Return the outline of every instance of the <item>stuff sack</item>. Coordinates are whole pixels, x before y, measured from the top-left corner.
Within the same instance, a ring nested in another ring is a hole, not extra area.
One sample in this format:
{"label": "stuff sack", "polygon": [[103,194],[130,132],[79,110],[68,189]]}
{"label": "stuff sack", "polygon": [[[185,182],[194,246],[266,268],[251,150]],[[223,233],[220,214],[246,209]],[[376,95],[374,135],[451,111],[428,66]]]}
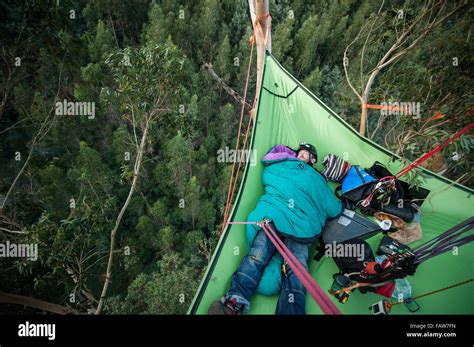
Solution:
{"label": "stuff sack", "polygon": [[349,195],[353,195],[350,193],[355,190],[360,188],[368,183],[376,181],[376,178],[371,175],[364,169],[358,165],[353,165],[342,180],[342,193],[343,197]]}

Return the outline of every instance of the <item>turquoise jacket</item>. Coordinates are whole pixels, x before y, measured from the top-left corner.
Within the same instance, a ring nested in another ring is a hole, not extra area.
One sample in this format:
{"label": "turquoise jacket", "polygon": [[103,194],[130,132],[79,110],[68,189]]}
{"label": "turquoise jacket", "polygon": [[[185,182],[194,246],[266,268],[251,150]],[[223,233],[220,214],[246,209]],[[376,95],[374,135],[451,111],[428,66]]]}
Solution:
{"label": "turquoise jacket", "polygon": [[[339,215],[342,210],[342,205],[329,187],[324,177],[311,166],[296,157],[295,153],[286,146],[280,144],[273,147],[262,159],[262,163],[265,167],[262,175],[262,180],[264,187],[264,193],[260,198],[255,208],[248,216],[247,221],[260,221],[265,218],[272,221],[280,234],[286,237],[291,237],[301,242],[310,244],[318,237],[327,219]],[[266,295],[272,295],[278,293],[281,285],[281,269],[282,257],[277,253],[266,267],[256,292]],[[247,242],[250,247],[257,232],[260,228],[256,225],[249,224],[246,228],[246,236]]]}

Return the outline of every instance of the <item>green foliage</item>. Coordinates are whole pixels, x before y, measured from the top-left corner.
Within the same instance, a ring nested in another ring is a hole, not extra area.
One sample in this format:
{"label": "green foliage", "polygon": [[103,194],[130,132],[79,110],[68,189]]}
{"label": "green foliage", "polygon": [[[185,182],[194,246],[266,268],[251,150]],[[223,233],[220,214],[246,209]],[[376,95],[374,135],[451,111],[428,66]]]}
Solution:
{"label": "green foliage", "polygon": [[[147,119],[152,119],[137,187],[117,233],[112,280],[106,304],[107,313],[185,313],[217,241],[216,232],[223,217],[232,166],[217,161],[218,150],[234,149],[241,105],[221,90],[202,68],[203,63],[212,63],[217,73],[235,90],[242,95],[249,61],[251,26],[247,0],[229,1],[208,0],[190,1],[161,0],[153,2],[108,0],[81,2],[73,0],[46,5],[39,2],[9,2],[0,5],[2,15],[0,35],[4,47],[0,78],[3,106],[0,110],[0,195],[5,195],[31,150],[31,157],[0,217],[0,227],[22,230],[27,234],[0,233],[0,239],[38,243],[40,257],[38,262],[8,260],[0,280],[0,289],[74,307],[83,312],[96,304],[84,292],[97,298],[102,288],[112,230],[118,213],[128,194],[139,142]],[[369,101],[374,104],[391,101],[421,102],[421,121],[401,116],[387,116],[379,126],[380,112],[369,111],[368,131],[375,141],[412,161],[471,122],[466,112],[472,109],[473,63],[469,38],[473,6],[468,6],[438,27],[410,53],[376,78]],[[346,82],[342,63],[343,52],[378,10],[380,3],[373,1],[339,0],[314,3],[303,0],[271,0],[272,28],[272,51],[282,64],[326,103],[355,127],[359,125],[360,103]],[[416,16],[424,2],[387,0],[366,46],[363,65],[369,71],[391,46],[402,23],[396,16],[397,9],[405,8],[408,21]],[[455,180],[464,175],[463,184],[473,186],[473,136],[467,134],[443,150],[444,175]],[[60,116],[54,114],[55,101],[94,101],[96,117],[92,120],[82,116]],[[364,36],[350,47],[348,70],[355,86],[360,89],[366,82],[360,72]],[[415,187],[424,181],[415,169],[406,178]],[[255,68],[250,76],[249,99],[255,94]],[[445,115],[440,120],[427,120],[438,112]],[[69,303],[70,293],[77,293],[77,303]],[[70,8],[76,9],[76,20],[69,19]],[[17,56],[22,58],[21,66],[12,66]],[[21,152],[22,161],[15,160],[15,152]],[[18,306],[17,312],[32,312]]]}
{"label": "green foliage", "polygon": [[165,23],[166,19],[163,13],[161,6],[157,4],[151,6],[149,13],[149,21],[144,28],[143,41],[148,42],[163,42],[168,37]]}
{"label": "green foliage", "polygon": [[227,37],[226,35],[220,47],[217,56],[217,62],[216,64],[217,70],[222,78],[228,83],[231,81],[232,64],[231,49],[228,35]]}
{"label": "green foliage", "polygon": [[160,44],[153,43],[137,48],[125,48],[112,53],[105,62],[109,67],[116,84],[115,89],[107,88],[103,90],[103,98],[112,103],[121,105],[122,112],[127,108],[136,108],[138,119],[148,112],[152,112],[161,105],[162,99],[178,96],[180,84],[185,80],[185,59],[176,46],[169,41],[164,43]]}
{"label": "green foliage", "polygon": [[177,253],[171,252],[160,260],[157,265],[159,270],[150,274],[141,274],[130,284],[126,297],[122,299],[117,297],[110,301],[108,311],[118,314],[161,314],[164,312],[171,314],[185,314],[193,297],[194,293],[197,289],[198,281],[192,278],[196,278],[194,269],[187,265],[181,256]]}
{"label": "green foliage", "polygon": [[97,26],[95,40],[88,45],[89,55],[92,61],[96,62],[98,61],[102,61],[108,53],[109,54],[114,48],[113,35],[110,29],[106,26],[102,20],[99,20]]}
{"label": "green foliage", "polygon": [[319,67],[317,67],[303,82],[305,86],[311,90],[319,90],[320,86],[321,86],[322,80],[321,73]]}
{"label": "green foliage", "polygon": [[175,189],[174,192],[175,196],[182,198],[184,195],[186,181],[191,174],[191,168],[189,160],[190,159],[191,149],[188,141],[183,136],[179,130],[177,135],[167,142],[164,150],[167,166],[170,171],[169,179]]}

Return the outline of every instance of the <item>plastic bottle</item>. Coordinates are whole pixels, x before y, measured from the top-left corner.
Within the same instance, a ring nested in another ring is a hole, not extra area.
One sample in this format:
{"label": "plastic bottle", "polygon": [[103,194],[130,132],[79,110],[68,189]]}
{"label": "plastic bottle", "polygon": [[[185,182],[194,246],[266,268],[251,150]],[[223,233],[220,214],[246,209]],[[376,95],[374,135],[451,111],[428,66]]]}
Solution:
{"label": "plastic bottle", "polygon": [[385,255],[380,255],[375,257],[375,261],[380,264],[382,264],[382,262],[386,259],[387,259],[389,258]]}
{"label": "plastic bottle", "polygon": [[401,302],[407,299],[412,297],[412,287],[410,283],[409,283],[407,279],[396,279],[395,282],[395,288],[391,298],[393,298],[398,301]]}

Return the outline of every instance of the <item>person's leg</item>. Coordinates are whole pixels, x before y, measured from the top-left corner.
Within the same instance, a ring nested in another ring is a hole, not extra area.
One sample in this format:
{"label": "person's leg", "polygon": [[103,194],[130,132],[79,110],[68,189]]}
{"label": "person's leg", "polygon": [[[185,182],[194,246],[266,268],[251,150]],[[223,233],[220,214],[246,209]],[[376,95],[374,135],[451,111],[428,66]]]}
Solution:
{"label": "person's leg", "polygon": [[[238,304],[242,304],[244,307],[243,311],[246,312],[250,309],[250,298],[257,286],[265,268],[274,254],[276,249],[272,242],[266,235],[262,228],[257,233],[249,252],[243,259],[239,267],[232,277],[231,282],[231,287],[225,296],[225,300],[230,300],[234,299]],[[273,223],[271,226],[275,229]]]}
{"label": "person's leg", "polygon": [[[306,289],[301,282],[296,276],[287,263],[286,266],[286,275],[282,273],[282,285],[280,295],[276,309],[276,314],[282,314],[287,315],[296,314],[305,315]],[[302,244],[289,238],[285,238],[284,242],[287,247],[301,264],[307,269],[307,261],[309,253],[310,245],[306,244]]]}

